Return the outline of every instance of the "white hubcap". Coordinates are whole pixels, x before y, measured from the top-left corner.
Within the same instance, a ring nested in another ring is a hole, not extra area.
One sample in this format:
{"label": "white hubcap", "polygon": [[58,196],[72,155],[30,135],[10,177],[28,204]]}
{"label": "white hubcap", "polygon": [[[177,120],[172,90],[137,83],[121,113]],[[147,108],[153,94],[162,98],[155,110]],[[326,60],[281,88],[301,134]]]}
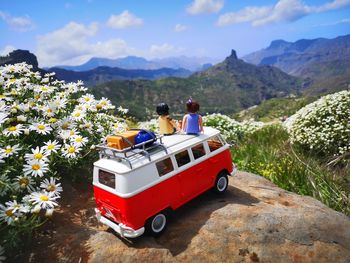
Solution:
{"label": "white hubcap", "polygon": [[156,233],[161,232],[164,228],[166,223],[166,219],[165,215],[161,214],[159,214],[153,218],[151,226],[152,227],[152,231],[154,231]]}
{"label": "white hubcap", "polygon": [[227,185],[227,181],[225,177],[220,177],[217,183],[217,188],[220,192],[224,190],[225,189]]}

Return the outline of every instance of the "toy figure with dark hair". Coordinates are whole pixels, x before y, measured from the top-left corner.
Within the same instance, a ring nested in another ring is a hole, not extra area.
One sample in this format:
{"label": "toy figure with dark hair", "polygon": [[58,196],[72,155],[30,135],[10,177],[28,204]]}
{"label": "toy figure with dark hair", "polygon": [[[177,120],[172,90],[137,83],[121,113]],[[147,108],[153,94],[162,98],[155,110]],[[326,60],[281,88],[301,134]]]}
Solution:
{"label": "toy figure with dark hair", "polygon": [[161,103],[157,105],[156,110],[156,111],[159,116],[158,120],[159,124],[159,130],[160,134],[165,135],[171,135],[175,133],[176,131],[176,123],[169,115],[169,106],[165,103]]}
{"label": "toy figure with dark hair", "polygon": [[200,105],[190,97],[186,104],[187,109],[188,113],[183,117],[182,126],[182,131],[186,133],[187,134],[197,135],[202,132],[203,132],[203,123],[202,116],[196,113],[199,111]]}

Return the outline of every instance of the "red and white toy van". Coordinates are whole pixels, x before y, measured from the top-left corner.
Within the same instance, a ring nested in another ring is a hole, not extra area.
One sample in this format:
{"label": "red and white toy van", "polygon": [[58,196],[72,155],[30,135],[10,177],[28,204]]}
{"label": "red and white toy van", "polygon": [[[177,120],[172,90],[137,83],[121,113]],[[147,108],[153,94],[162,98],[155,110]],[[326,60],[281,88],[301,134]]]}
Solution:
{"label": "red and white toy van", "polygon": [[168,211],[175,210],[195,197],[211,188],[218,193],[224,193],[228,185],[228,175],[233,175],[236,169],[232,161],[229,146],[221,136],[218,130],[210,127],[204,127],[204,133],[197,136],[181,134],[176,134],[169,136],[157,136],[156,141],[151,146],[146,142],[122,150],[118,150],[101,145],[97,146],[100,151],[100,159],[94,163],[93,182],[94,193],[97,206],[96,211],[97,217],[100,222],[109,226],[123,237],[132,238],[142,235],[145,231],[153,235],[159,235],[166,228]]}

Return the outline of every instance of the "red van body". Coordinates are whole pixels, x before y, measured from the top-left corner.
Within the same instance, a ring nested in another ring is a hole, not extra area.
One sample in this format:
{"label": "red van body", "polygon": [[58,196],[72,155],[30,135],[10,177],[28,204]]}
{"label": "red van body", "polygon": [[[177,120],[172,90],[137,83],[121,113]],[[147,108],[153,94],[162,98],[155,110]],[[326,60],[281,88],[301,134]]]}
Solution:
{"label": "red van body", "polygon": [[204,133],[198,136],[188,135],[175,135],[164,137],[159,150],[156,145],[149,151],[149,155],[145,156],[141,153],[132,154],[127,161],[122,156],[114,155],[108,158],[102,156],[94,165],[94,191],[97,207],[96,212],[99,220],[112,228],[122,236],[127,237],[136,237],[143,234],[145,228],[152,234],[158,234],[164,230],[166,223],[166,210],[175,210],[195,197],[213,187],[219,192],[224,192],[228,184],[227,175],[231,175],[235,170],[231,157],[229,146],[221,137],[217,130],[209,127],[204,127]]}

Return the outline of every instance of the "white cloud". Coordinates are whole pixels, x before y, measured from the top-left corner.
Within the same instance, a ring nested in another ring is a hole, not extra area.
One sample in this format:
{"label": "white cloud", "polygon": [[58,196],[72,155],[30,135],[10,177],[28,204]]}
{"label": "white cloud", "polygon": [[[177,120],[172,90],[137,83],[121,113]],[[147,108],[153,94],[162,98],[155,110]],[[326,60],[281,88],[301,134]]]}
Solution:
{"label": "white cloud", "polygon": [[217,23],[218,26],[222,26],[246,22],[250,22],[254,26],[259,26],[279,22],[292,22],[297,20],[303,17],[313,13],[318,13],[325,12],[341,8],[350,5],[350,0],[335,0],[319,6],[308,6],[304,4],[301,0],[280,0],[273,6],[264,6],[256,7],[258,6],[247,7],[237,12],[232,12],[221,15],[218,20]]}
{"label": "white cloud", "polygon": [[195,0],[187,7],[186,11],[190,14],[192,15],[205,14],[212,13],[216,13],[221,10],[224,4],[224,0]]}
{"label": "white cloud", "polygon": [[5,56],[9,54],[11,52],[16,49],[14,46],[10,45],[6,45],[3,49],[0,49],[0,56]]}
{"label": "white cloud", "polygon": [[184,25],[180,24],[176,24],[174,30],[176,32],[182,32],[186,30],[187,30],[188,27]]}
{"label": "white cloud", "polygon": [[112,28],[123,29],[123,28],[134,27],[143,25],[143,20],[128,12],[130,11],[126,10],[121,13],[122,14],[116,15],[111,15],[107,23],[108,26]]}
{"label": "white cloud", "polygon": [[178,47],[176,47],[170,44],[166,43],[165,43],[161,45],[151,45],[149,52],[152,57],[156,57],[158,58],[172,56],[177,55],[183,51],[184,51],[184,48]]}
{"label": "white cloud", "polygon": [[346,19],[342,19],[334,22],[328,23],[324,23],[312,26],[313,27],[328,26],[333,26],[342,24],[346,24],[350,23],[350,18],[344,18]]}
{"label": "white cloud", "polygon": [[32,21],[29,16],[15,17],[14,17],[7,13],[0,11],[0,18],[8,24],[12,30],[23,32],[32,30],[33,28],[34,30],[34,25]]}
{"label": "white cloud", "polygon": [[92,23],[89,25],[80,24],[75,22],[70,22],[62,28],[39,37],[36,52],[39,62],[42,66],[67,65],[73,65],[82,64],[92,57],[103,57],[114,58],[131,54],[137,52],[133,49],[128,47],[127,43],[121,39],[112,39],[102,42],[91,43],[90,38],[96,35],[98,31],[98,23]]}

